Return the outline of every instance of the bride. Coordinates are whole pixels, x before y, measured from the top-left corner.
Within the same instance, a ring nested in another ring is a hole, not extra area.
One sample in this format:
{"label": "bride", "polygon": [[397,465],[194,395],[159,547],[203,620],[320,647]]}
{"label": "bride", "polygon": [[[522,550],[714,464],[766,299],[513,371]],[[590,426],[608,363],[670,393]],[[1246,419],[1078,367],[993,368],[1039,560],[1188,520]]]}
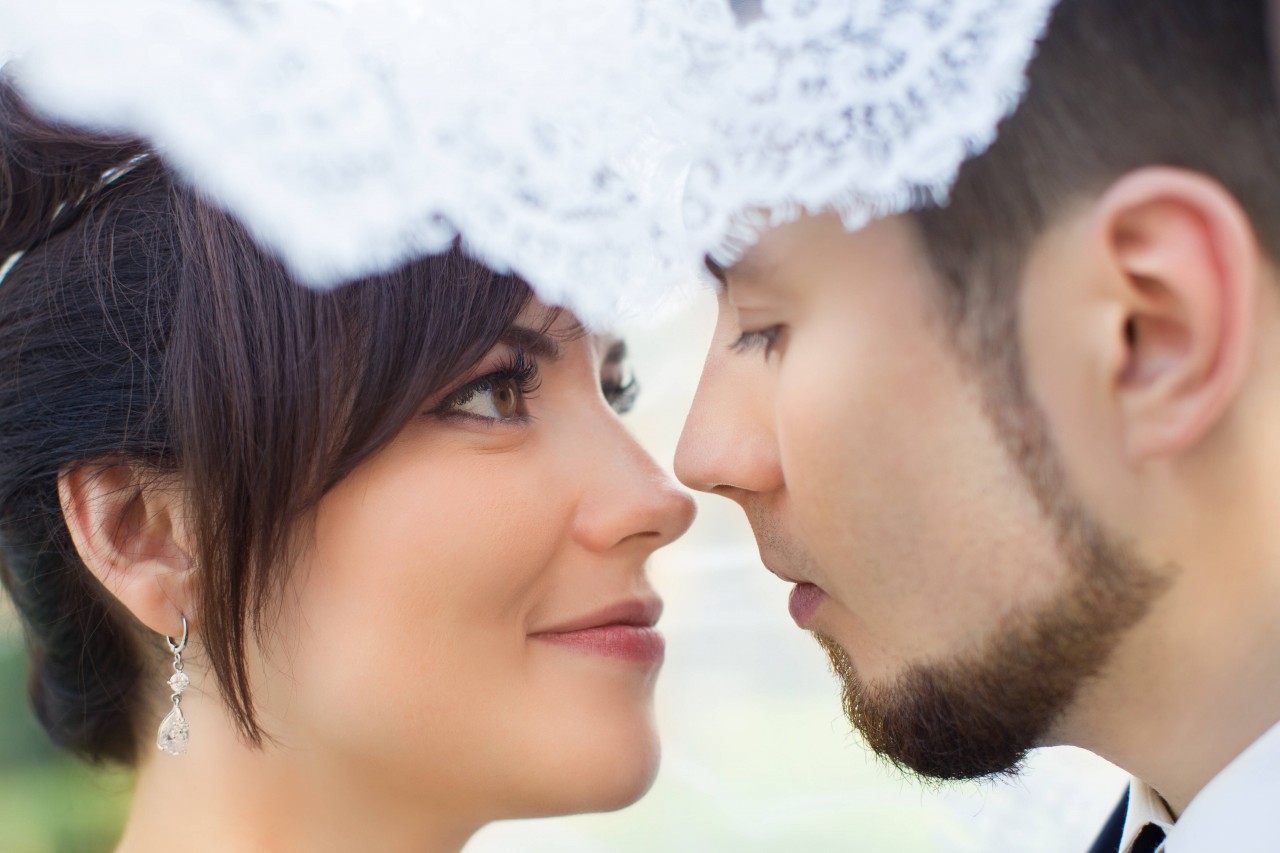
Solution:
{"label": "bride", "polygon": [[125,763],[137,770],[133,806],[119,850],[457,851],[480,826],[496,819],[615,809],[637,800],[653,780],[659,751],[650,706],[663,643],[653,628],[662,607],[643,573],[647,555],[684,533],[693,506],[631,438],[614,414],[634,396],[616,344],[586,333],[570,314],[539,303],[519,279],[489,271],[456,249],[326,293],[299,288],[240,226],[174,177],[154,153],[135,140],[90,135],[41,120],[0,80],[0,260],[11,258],[0,280],[0,574],[23,620],[32,660],[31,700],[52,740],[88,760]]}

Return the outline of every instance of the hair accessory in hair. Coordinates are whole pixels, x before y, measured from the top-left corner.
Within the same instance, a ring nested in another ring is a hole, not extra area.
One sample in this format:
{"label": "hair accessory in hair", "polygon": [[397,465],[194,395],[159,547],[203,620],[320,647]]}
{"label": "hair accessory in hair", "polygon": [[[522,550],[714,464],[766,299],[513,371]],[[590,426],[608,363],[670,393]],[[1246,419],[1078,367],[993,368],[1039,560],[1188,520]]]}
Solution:
{"label": "hair accessory in hair", "polygon": [[168,680],[173,708],[164,718],[160,725],[157,737],[157,747],[162,751],[175,756],[186,752],[189,736],[189,725],[182,713],[180,705],[181,695],[190,685],[190,680],[183,670],[182,652],[185,648],[188,637],[188,625],[185,614],[182,618],[182,637],[176,642],[166,635],[166,642],[173,656],[173,674]]}
{"label": "hair accessory in hair", "polygon": [[467,249],[491,267],[518,272],[549,302],[567,305],[595,325],[652,311],[680,283],[688,284],[706,252],[722,263],[734,261],[764,227],[807,212],[837,211],[849,228],[945,196],[964,159],[985,149],[1024,89],[1024,71],[1054,0],[742,0],[617,0],[470,0],[466,3],[395,0],[206,3],[198,0],[0,0],[0,21],[22,88],[38,107],[65,121],[142,135],[204,192],[236,215],[301,278],[320,287],[394,267],[414,256],[442,251],[461,233]]}
{"label": "hair accessory in hair", "polygon": [[1,285],[14,266],[20,261],[24,253],[21,251],[14,253],[0,263],[0,283]]}

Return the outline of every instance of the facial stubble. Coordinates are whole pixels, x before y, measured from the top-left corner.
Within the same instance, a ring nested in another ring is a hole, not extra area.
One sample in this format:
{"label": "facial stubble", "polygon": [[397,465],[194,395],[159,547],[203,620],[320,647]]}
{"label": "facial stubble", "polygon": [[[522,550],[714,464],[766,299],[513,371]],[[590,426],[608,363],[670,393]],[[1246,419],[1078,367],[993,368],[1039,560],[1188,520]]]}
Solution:
{"label": "facial stubble", "polygon": [[1015,774],[1030,750],[1042,744],[1085,683],[1101,671],[1124,632],[1143,618],[1168,582],[1169,571],[1157,571],[1106,530],[1073,496],[1042,413],[1028,398],[1015,354],[1004,352],[998,368],[978,368],[986,413],[1055,533],[1059,552],[1069,568],[1067,585],[1051,601],[1020,615],[987,639],[980,652],[939,662],[911,665],[887,684],[863,682],[849,654],[831,637],[817,635],[841,684],[843,711],[874,752],[900,768],[934,779],[958,780]]}

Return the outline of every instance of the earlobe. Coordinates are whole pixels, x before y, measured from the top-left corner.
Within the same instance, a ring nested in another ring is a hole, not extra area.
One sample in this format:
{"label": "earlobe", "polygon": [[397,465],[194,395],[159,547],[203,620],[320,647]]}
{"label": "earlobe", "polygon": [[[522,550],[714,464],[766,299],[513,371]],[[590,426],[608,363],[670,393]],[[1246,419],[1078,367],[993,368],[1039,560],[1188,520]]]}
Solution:
{"label": "earlobe", "polygon": [[1249,219],[1234,197],[1224,188],[1204,176],[1169,168],[1152,168],[1136,171],[1115,182],[1098,206],[1099,235],[1106,252],[1124,314],[1122,358],[1114,380],[1127,454],[1133,461],[1182,453],[1197,445],[1222,419],[1241,389],[1254,343],[1252,320],[1262,257]]}
{"label": "earlobe", "polygon": [[143,477],[136,467],[124,462],[85,463],[63,469],[57,480],[63,514],[73,543],[87,569],[140,621],[158,633],[171,635],[180,628],[184,615],[194,626],[196,601],[193,566],[185,522],[185,495],[173,479],[157,475]]}

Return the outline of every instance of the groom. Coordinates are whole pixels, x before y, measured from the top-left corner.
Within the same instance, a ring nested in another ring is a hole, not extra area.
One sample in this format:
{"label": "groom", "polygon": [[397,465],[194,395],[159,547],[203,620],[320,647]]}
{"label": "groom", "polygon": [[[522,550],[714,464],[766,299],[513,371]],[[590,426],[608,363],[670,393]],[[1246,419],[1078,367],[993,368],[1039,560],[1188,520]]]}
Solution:
{"label": "groom", "polygon": [[1168,853],[1280,849],[1280,831],[1270,827],[1280,793],[1280,215],[1280,115],[1268,63],[1264,0],[1062,0],[1030,72],[1030,91],[989,152],[967,163],[947,205],[881,221],[850,235],[832,216],[812,216],[768,232],[738,265],[713,271],[721,280],[719,322],[675,464],[684,483],[738,501],[753,525],[765,565],[794,586],[791,616],[819,639],[842,683],[844,711],[877,753],[922,775],[953,780],[1010,772],[1034,746],[1060,744],[1084,746],[1133,773],[1133,783],[1094,850],[1151,851],[1163,842]]}

